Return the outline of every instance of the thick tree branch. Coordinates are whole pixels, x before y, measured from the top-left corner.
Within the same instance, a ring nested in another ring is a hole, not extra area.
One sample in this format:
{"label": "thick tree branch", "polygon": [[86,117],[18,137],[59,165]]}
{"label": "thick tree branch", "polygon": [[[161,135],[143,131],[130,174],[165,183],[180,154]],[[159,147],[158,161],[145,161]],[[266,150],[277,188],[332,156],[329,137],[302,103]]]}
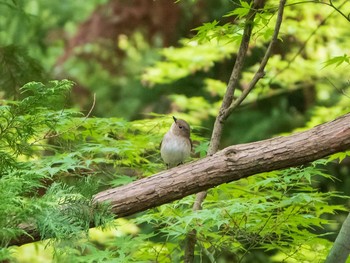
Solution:
{"label": "thick tree branch", "polygon": [[285,137],[279,137],[261,141],[227,147],[213,155],[157,174],[134,182],[127,185],[104,191],[94,197],[95,202],[109,202],[114,213],[119,217],[126,216],[155,207],[216,186],[256,174],[304,164],[321,158],[337,152],[350,149],[350,113],[335,120],[316,127],[307,131],[298,133]]}
{"label": "thick tree branch", "polygon": [[[284,137],[279,137],[251,143],[232,146],[226,148],[211,156],[161,172],[153,176],[136,181],[127,185],[103,191],[94,196],[94,203],[109,202],[113,211],[117,217],[128,216],[184,197],[226,183],[234,181],[260,173],[301,165],[316,160],[334,153],[350,149],[350,113],[333,121],[315,127],[309,130]],[[40,236],[37,231],[31,225],[31,229],[23,228],[30,231],[31,238],[26,234],[9,243],[13,245],[19,245],[39,240]]]}

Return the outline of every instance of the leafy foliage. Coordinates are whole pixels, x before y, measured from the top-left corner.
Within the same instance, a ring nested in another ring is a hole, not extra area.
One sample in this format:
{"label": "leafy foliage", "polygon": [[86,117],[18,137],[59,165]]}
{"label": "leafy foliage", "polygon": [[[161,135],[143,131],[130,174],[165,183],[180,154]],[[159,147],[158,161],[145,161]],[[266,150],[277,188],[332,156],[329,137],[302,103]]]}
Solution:
{"label": "leafy foliage", "polygon": [[[280,132],[289,131],[297,127],[312,127],[323,122],[331,120],[349,111],[347,94],[349,89],[348,79],[343,77],[347,74],[347,55],[339,56],[339,52],[344,55],[348,51],[343,37],[349,34],[343,30],[348,26],[348,21],[339,18],[332,8],[324,8],[328,11],[320,16],[317,5],[312,7],[291,2],[291,6],[285,8],[285,19],[282,24],[280,39],[266,68],[266,75],[258,84],[243,103],[245,110],[234,112],[233,117],[228,120],[228,126],[237,127],[226,134],[227,141],[222,144],[227,145],[261,139]],[[196,114],[196,118],[206,120],[212,116],[216,116],[222,96],[210,91],[216,88],[214,82],[208,82],[208,76],[216,73],[216,68],[221,66],[228,67],[224,81],[226,82],[230,75],[232,66],[226,62],[226,58],[231,56],[234,61],[233,51],[237,51],[244,23],[237,15],[232,15],[234,22],[227,22],[223,19],[207,22],[196,28],[196,35],[191,39],[180,42],[181,46],[177,48],[171,48],[171,56],[163,52],[163,61],[146,70],[142,79],[152,86],[162,84],[166,81],[180,81],[185,78],[198,78],[199,85],[195,87],[203,91],[192,99],[198,101],[200,96],[204,102],[202,107],[196,107],[198,114],[193,110],[191,94],[177,94],[171,97],[172,101],[184,111]],[[270,1],[257,16],[253,33],[253,44],[238,86],[235,96],[239,96],[241,91],[247,86],[260,62],[272,33],[278,1]],[[196,59],[203,57],[195,53],[202,45],[206,50],[207,57],[214,56],[211,61],[206,61],[205,66],[200,67],[201,63],[197,63]],[[193,44],[192,55],[188,52],[185,59],[179,61],[183,56],[183,52]],[[239,8],[246,9],[241,2],[232,12],[241,12]],[[178,96],[187,96],[186,103],[179,103]],[[246,123],[260,122],[257,129]],[[336,71],[330,67],[325,66],[339,64]],[[189,60],[198,67],[194,70],[192,64],[185,63]],[[275,131],[277,121],[281,129]],[[328,109],[333,114],[324,114]],[[337,42],[336,48],[332,43]],[[198,71],[206,72],[201,75]],[[327,30],[331,26],[332,32]],[[309,125],[309,118],[313,118]],[[200,111],[204,109],[205,113]]]}
{"label": "leafy foliage", "polygon": [[336,64],[335,66],[337,67],[338,66],[344,63],[350,64],[350,62],[349,58],[347,54],[342,55],[344,56],[338,56],[334,57],[331,59],[325,62],[324,61],[325,67]]}
{"label": "leafy foliage", "polygon": [[173,209],[161,210],[159,218],[167,218],[165,232],[174,238],[194,227],[199,233],[200,246],[216,259],[225,258],[225,254],[229,254],[237,259],[241,258],[254,249],[280,250],[288,255],[287,250],[293,258],[297,259],[300,255],[294,252],[308,240],[316,239],[318,235],[313,235],[306,230],[316,227],[320,227],[328,221],[319,216],[328,213],[333,213],[337,210],[345,208],[341,206],[328,206],[324,208],[325,201],[332,195],[336,197],[336,193],[329,193],[325,194],[319,193],[311,187],[310,172],[313,178],[319,174],[327,176],[313,167],[307,167],[302,169],[291,169],[264,174],[235,183],[221,186],[210,191],[208,199],[204,202],[204,209],[196,213],[189,211],[184,214],[172,214]]}
{"label": "leafy foliage", "polygon": [[223,16],[226,17],[232,16],[237,17],[241,19],[245,17],[249,12],[252,4],[244,1],[240,1],[241,7],[236,8],[227,14]]}
{"label": "leafy foliage", "polygon": [[41,81],[45,80],[45,74],[44,70],[39,62],[27,54],[27,51],[22,47],[14,45],[8,45],[0,48],[0,84],[7,96],[5,97],[12,98],[10,97],[19,98],[20,94],[19,88],[23,86],[26,83],[34,80],[37,81]]}
{"label": "leafy foliage", "polygon": [[[313,188],[316,177],[333,178],[321,169],[327,162],[319,161],[310,166],[268,173],[215,188],[210,191],[203,210],[192,213],[193,196],[156,208],[130,220],[131,224],[145,227],[133,234],[123,233],[97,245],[88,230],[91,222],[98,225],[113,222],[107,206],[95,207],[91,202],[92,195],[107,186],[120,185],[138,177],[152,174],[161,169],[156,157],[158,144],[165,127],[169,127],[170,117],[162,125],[159,119],[129,122],[117,118],[105,119],[80,117],[76,111],[62,109],[63,98],[72,85],[68,80],[50,82],[46,85],[32,82],[20,89],[28,96],[19,102],[10,102],[3,109],[2,115],[5,120],[1,135],[4,156],[0,184],[3,201],[1,207],[1,238],[3,247],[10,240],[24,233],[21,224],[35,225],[43,238],[52,238],[50,245],[55,250],[57,260],[68,262],[92,262],[112,257],[131,262],[158,260],[162,262],[179,261],[183,254],[183,241],[190,229],[195,228],[199,234],[199,248],[196,254],[201,257],[221,259],[236,258],[249,261],[249,254],[254,250],[280,251],[287,258],[302,259],[302,248],[323,237],[314,229],[321,229],[330,222],[324,216],[345,209],[342,205],[327,205],[331,198],[343,196],[335,192],[322,193]],[[205,151],[206,142],[198,146],[198,152]],[[3,251],[3,260],[10,256]],[[324,258],[325,254],[320,252],[317,257]],[[114,227],[110,223],[107,229]]]}
{"label": "leafy foliage", "polygon": [[110,220],[108,209],[104,206],[96,207],[96,214],[91,214],[90,210],[94,207],[91,203],[91,197],[97,190],[96,180],[91,177],[84,179],[79,179],[80,183],[74,187],[67,184],[64,180],[56,178],[57,174],[68,173],[82,167],[73,158],[63,159],[61,155],[56,155],[54,160],[46,151],[56,151],[53,145],[42,143],[55,137],[59,136],[58,125],[62,119],[69,120],[79,113],[70,110],[66,111],[62,110],[65,95],[72,85],[71,81],[64,80],[50,82],[46,85],[39,83],[31,82],[21,88],[22,93],[27,95],[22,101],[6,101],[7,105],[1,106],[1,127],[0,131],[1,149],[1,167],[0,190],[3,202],[0,207],[1,214],[0,221],[1,229],[0,233],[2,246],[6,246],[9,241],[19,235],[23,235],[25,230],[21,227],[26,225],[37,227],[42,237],[66,238],[78,235],[89,228],[90,222],[94,222],[98,225]]}
{"label": "leafy foliage", "polygon": [[[152,68],[148,68],[143,76],[143,81],[150,84],[157,83],[170,83],[194,73],[200,70],[205,70],[213,66],[216,61],[222,60],[234,52],[237,46],[230,46],[216,41],[208,42],[201,44],[196,41],[183,39],[182,42],[184,46],[175,50],[172,48],[163,49],[162,55],[166,57],[167,61],[158,62]],[[225,41],[229,39],[225,34]],[[205,30],[209,30],[207,27]]]}
{"label": "leafy foliage", "polygon": [[[39,255],[51,254],[44,259],[49,262],[53,255],[56,262],[178,262],[182,260],[186,235],[190,229],[196,228],[199,240],[195,258],[204,262],[231,262],[235,260],[250,262],[260,257],[262,262],[277,261],[323,261],[331,244],[328,240],[342,211],[346,211],[343,193],[332,190],[337,182],[333,176],[348,173],[346,162],[350,152],[337,153],[326,160],[320,160],[307,166],[266,173],[211,189],[201,211],[192,212],[193,195],[124,220],[114,220],[107,205],[97,206],[91,202],[92,196],[100,190],[125,184],[163,169],[158,152],[159,143],[172,119],[155,113],[142,120],[126,121],[126,119],[141,118],[140,112],[176,112],[176,116],[187,119],[194,129],[195,153],[201,157],[205,156],[208,144],[203,135],[208,137],[224,93],[238,46],[250,4],[244,1],[231,1],[229,11],[227,1],[213,1],[210,19],[194,29],[195,36],[183,38],[177,47],[167,47],[158,52],[143,34],[141,29],[129,35],[120,35],[117,40],[86,43],[75,48],[72,56],[61,66],[58,59],[64,51],[64,39],[60,35],[73,35],[82,20],[104,1],[64,1],[53,3],[42,0],[4,1],[0,3],[1,26],[8,29],[0,32],[0,85],[3,89],[0,110],[0,190],[2,201],[0,205],[0,260],[12,259],[21,263],[22,251],[31,247],[30,254],[39,256],[30,260],[40,262]],[[317,5],[301,4],[291,1],[286,9],[280,40],[266,69],[266,75],[227,124],[230,128],[225,131],[223,145],[256,140],[297,129],[306,129],[349,112],[349,81],[346,77],[348,72],[348,21],[339,17],[332,7],[324,5],[321,14]],[[278,1],[272,0],[256,16],[251,46],[235,96],[242,92],[253,76],[272,33]],[[50,74],[60,77],[65,74],[79,83],[74,88],[82,87],[97,95],[96,105],[87,116],[72,108],[68,90],[72,90],[73,82],[65,80],[46,82]],[[33,226],[39,229],[41,237],[52,239],[32,246],[18,248],[7,248],[8,242],[24,234],[30,234],[22,226]],[[195,3],[189,3],[188,13],[195,9]],[[343,3],[338,11],[347,9],[349,3]],[[123,56],[115,56],[116,46]],[[92,111],[103,118],[90,117]],[[89,230],[91,224],[102,227]],[[347,180],[342,185],[346,191]]]}
{"label": "leafy foliage", "polygon": [[[20,89],[26,97],[20,101],[6,101],[7,105],[1,106],[1,132],[0,136],[2,147],[0,190],[4,203],[0,206],[1,217],[0,218],[2,246],[6,246],[9,241],[26,233],[24,226],[31,226],[38,229],[42,238],[50,238],[56,242],[55,249],[58,257],[62,257],[61,253],[67,254],[65,248],[83,237],[87,237],[90,225],[106,225],[113,218],[107,205],[97,205],[92,203],[92,196],[100,190],[109,187],[127,183],[140,177],[153,174],[163,167],[158,161],[158,149],[161,136],[170,124],[171,118],[159,118],[130,122],[116,118],[83,118],[79,112],[63,108],[67,93],[73,85],[72,81],[62,80],[52,81],[46,84],[35,82],[28,83]],[[75,254],[81,250],[77,248],[71,251]],[[9,255],[4,252],[4,259]]]}
{"label": "leafy foliage", "polygon": [[[322,168],[328,161],[320,160],[307,167],[294,168],[267,173],[245,179],[238,182],[219,186],[211,190],[203,206],[203,210],[193,212],[192,207],[194,196],[187,197],[179,201],[156,208],[130,221],[135,224],[150,227],[154,230],[149,234],[142,232],[131,235],[126,234],[112,239],[108,242],[104,242],[98,253],[109,253],[120,260],[126,260],[130,262],[148,261],[171,262],[178,262],[182,258],[184,241],[188,231],[195,228],[198,234],[199,244],[196,254],[203,258],[219,260],[250,262],[250,253],[263,250],[274,251],[280,261],[293,260],[299,261],[309,257],[323,261],[331,244],[323,238],[325,234],[317,233],[316,229],[322,230],[329,222],[327,215],[347,210],[341,205],[331,205],[327,204],[330,198],[345,198],[337,192],[321,193],[314,188],[315,180],[320,177],[331,178]],[[320,246],[315,253],[304,253],[316,244]],[[92,249],[91,254],[83,256],[84,259],[96,256]],[[71,260],[81,260],[79,253],[77,259],[73,254]]]}

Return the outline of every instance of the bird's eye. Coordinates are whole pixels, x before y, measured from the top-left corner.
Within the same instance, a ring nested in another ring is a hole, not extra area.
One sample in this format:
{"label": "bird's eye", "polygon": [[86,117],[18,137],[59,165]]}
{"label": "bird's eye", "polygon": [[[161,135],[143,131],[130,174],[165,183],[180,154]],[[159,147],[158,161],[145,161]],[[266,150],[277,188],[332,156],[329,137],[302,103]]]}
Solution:
{"label": "bird's eye", "polygon": [[182,126],[177,126],[181,129],[184,127]]}

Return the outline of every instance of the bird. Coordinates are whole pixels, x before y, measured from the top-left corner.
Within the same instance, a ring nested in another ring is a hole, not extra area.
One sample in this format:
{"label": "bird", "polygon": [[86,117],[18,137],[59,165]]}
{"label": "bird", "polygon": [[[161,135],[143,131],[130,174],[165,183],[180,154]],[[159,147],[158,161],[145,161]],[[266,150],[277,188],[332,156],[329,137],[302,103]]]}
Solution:
{"label": "bird", "polygon": [[161,142],[160,149],[161,156],[166,165],[168,169],[177,166],[181,164],[189,157],[192,150],[192,142],[190,138],[190,126],[186,121],[182,119],[178,119],[173,116],[174,121],[171,126],[168,132],[164,136]]}

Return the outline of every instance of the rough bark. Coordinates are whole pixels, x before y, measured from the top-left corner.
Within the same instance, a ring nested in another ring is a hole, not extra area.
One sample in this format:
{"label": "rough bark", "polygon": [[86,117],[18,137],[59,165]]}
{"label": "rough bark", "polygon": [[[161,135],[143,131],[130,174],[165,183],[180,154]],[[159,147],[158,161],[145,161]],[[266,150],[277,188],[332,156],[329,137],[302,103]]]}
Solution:
{"label": "rough bark", "polygon": [[349,257],[350,249],[350,212],[343,223],[343,224],[337,237],[332,248],[329,253],[325,263],[345,263],[348,257]]}
{"label": "rough bark", "polygon": [[[315,127],[309,130],[284,137],[278,137],[266,140],[250,143],[231,146],[224,149],[211,156],[161,172],[153,176],[136,181],[127,185],[103,191],[94,196],[94,202],[109,202],[114,213],[119,217],[126,216],[152,208],[216,186],[260,173],[300,165],[316,160],[334,153],[350,149],[350,113],[333,121]],[[25,235],[9,243],[13,245],[19,245],[39,240],[40,236],[33,227],[28,225],[29,229],[24,226],[24,230],[30,230],[31,238]]]}
{"label": "rough bark", "polygon": [[350,113],[333,121],[315,127],[309,130],[284,137],[279,137],[251,143],[232,146],[226,148],[209,157],[161,172],[153,176],[142,179],[126,185],[101,192],[94,197],[94,202],[109,202],[114,213],[119,217],[126,216],[155,207],[210,188],[256,174],[299,165],[307,163],[337,152],[350,149]]}

